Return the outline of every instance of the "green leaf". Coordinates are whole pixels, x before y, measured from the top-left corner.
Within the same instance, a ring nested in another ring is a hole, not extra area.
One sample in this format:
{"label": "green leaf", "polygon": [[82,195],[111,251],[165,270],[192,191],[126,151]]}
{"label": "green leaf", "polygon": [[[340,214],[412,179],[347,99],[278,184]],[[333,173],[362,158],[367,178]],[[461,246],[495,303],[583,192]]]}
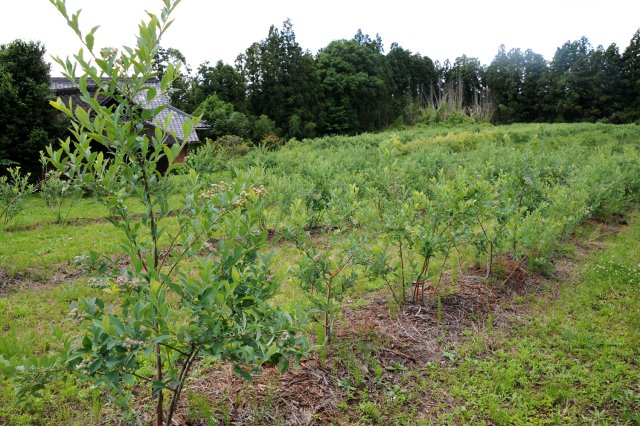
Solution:
{"label": "green leaf", "polygon": [[128,374],[125,374],[121,376],[122,381],[127,384],[127,385],[132,386],[135,384],[134,378],[132,375]]}
{"label": "green leaf", "polygon": [[188,119],[184,122],[182,128],[185,142],[190,137],[193,130],[193,124],[192,120]]}
{"label": "green leaf", "polygon": [[105,359],[105,363],[104,363],[106,368],[111,369],[120,363],[118,358],[108,357]]}
{"label": "green leaf", "polygon": [[161,381],[153,381],[152,384],[152,398],[157,398],[157,397],[165,388],[165,384]]}
{"label": "green leaf", "polygon": [[162,147],[165,155],[169,164],[172,164],[175,160],[176,157],[175,156],[171,148],[167,145],[163,145]]}
{"label": "green leaf", "polygon": [[146,89],[146,99],[147,103],[149,103],[155,99],[157,94],[157,90],[152,86],[148,86]]}
{"label": "green leaf", "polygon": [[96,359],[90,366],[88,370],[90,373],[94,373],[98,371],[102,366],[102,364],[103,364],[101,359]]}
{"label": "green leaf", "polygon": [[283,373],[288,370],[289,366],[289,360],[288,358],[283,356],[282,358],[281,356],[279,363],[278,362],[280,372]]}
{"label": "green leaf", "polygon": [[64,113],[64,114],[68,116],[72,116],[72,112],[71,111],[64,103],[61,99],[62,98],[57,98],[57,100],[53,101],[54,100],[49,101],[49,104],[54,108]]}
{"label": "green leaf", "polygon": [[109,317],[106,315],[102,317],[102,322],[101,320],[102,327],[105,331],[106,333],[110,334],[112,330],[112,328]]}
{"label": "green leaf", "polygon": [[234,283],[240,283],[241,277],[239,272],[235,266],[232,269],[231,273],[232,277]]}
{"label": "green leaf", "polygon": [[84,336],[83,337],[82,342],[83,348],[87,350],[91,350],[92,346],[92,342],[90,338],[86,335]]}
{"label": "green leaf", "polygon": [[93,50],[94,43],[95,39],[94,35],[90,33],[85,37],[85,40],[87,47],[90,51]]}
{"label": "green leaf", "polygon": [[234,375],[235,375],[240,378],[242,378],[248,381],[248,382],[252,382],[253,380],[251,375],[236,364],[233,365],[233,369]]}

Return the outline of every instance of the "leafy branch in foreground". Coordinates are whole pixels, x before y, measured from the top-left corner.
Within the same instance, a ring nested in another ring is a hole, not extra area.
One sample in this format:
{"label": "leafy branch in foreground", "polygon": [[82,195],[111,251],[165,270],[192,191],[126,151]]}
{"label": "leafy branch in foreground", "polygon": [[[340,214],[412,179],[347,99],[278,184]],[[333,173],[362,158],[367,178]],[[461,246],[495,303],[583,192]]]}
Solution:
{"label": "leafy branch in foreground", "polygon": [[[192,367],[203,357],[233,364],[235,374],[249,379],[251,369],[264,364],[278,365],[284,372],[293,356],[296,360],[306,351],[306,341],[299,337],[296,318],[269,303],[282,282],[270,272],[270,256],[263,254],[267,234],[259,229],[264,188],[253,186],[249,175],[240,173],[235,182],[205,186],[194,171],[182,178],[179,196],[168,175],[159,172],[159,164],[165,160],[173,170],[176,158],[185,145],[169,130],[170,114],[162,121],[156,119],[168,105],[148,106],[158,95],[169,92],[176,69],[171,63],[158,83],[152,61],[158,50],[159,40],[171,23],[170,17],[179,0],[166,0],[159,16],[150,13],[148,22],[140,24],[136,48],[124,47],[122,53],[108,48],[94,54],[94,28],[84,36],[78,22],[79,12],[69,15],[64,0],[51,0],[84,44],[92,59],[81,50],[74,58],[82,72],[77,79],[77,66],[70,60],[56,59],[70,81],[77,82],[85,108],[58,100],[51,104],[71,119],[71,137],[60,142],[60,149],[47,148],[46,162],[65,175],[68,181],[92,192],[108,208],[112,222],[125,236],[123,247],[131,263],[113,275],[100,276],[99,283],[108,296],[75,301],[70,317],[80,325],[80,337],[66,337],[58,330],[54,336],[64,344],[59,352],[28,360],[0,360],[1,369],[20,383],[18,394],[37,393],[55,376],[71,374],[108,390],[131,419],[140,421],[132,400],[136,384],[147,386],[155,403],[155,425],[170,425]],[[134,215],[128,207],[132,201],[145,206],[142,214]],[[187,121],[182,128],[187,137],[194,123]],[[106,107],[100,100],[110,98],[116,102]]]}

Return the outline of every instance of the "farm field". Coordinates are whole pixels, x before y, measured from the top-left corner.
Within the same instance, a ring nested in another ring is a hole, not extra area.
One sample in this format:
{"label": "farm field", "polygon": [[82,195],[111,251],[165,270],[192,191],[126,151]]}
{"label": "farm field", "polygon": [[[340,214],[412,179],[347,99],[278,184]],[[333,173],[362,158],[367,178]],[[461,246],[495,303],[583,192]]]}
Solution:
{"label": "farm field", "polygon": [[[304,273],[318,258],[301,251],[299,241],[320,252],[341,283],[329,306],[335,319],[332,342],[312,352],[282,377],[268,368],[251,384],[234,377],[214,360],[204,360],[186,386],[178,417],[185,424],[482,424],[573,424],[596,423],[629,424],[640,423],[639,354],[640,274],[636,260],[640,247],[640,222],[635,214],[640,188],[640,125],[536,124],[501,126],[463,124],[418,127],[381,133],[292,141],[274,151],[256,147],[241,157],[205,148],[191,155],[183,169],[171,177],[173,206],[185,203],[181,191],[193,168],[207,184],[222,185],[242,179],[266,189],[256,231],[264,234],[273,257],[273,273],[288,277],[274,302],[287,310],[308,312],[306,331],[313,343],[328,338],[321,315],[308,313],[318,307],[304,281]],[[24,210],[1,231],[0,255],[0,355],[6,359],[45,353],[57,345],[51,326],[73,333],[75,322],[66,320],[73,300],[103,293],[95,284],[100,263],[116,271],[129,261],[121,250],[122,232],[108,221],[108,210],[91,198],[75,200],[62,224],[36,193],[28,199]],[[26,405],[15,404],[14,382],[0,378],[0,424],[116,424],[117,409],[105,402],[102,392],[71,380],[46,386],[43,399],[29,398]],[[168,217],[160,224],[170,231],[179,228],[178,218]],[[131,202],[128,208],[142,215],[142,207]],[[150,402],[142,400],[138,410],[148,411]],[[212,243],[224,236],[209,235]]]}

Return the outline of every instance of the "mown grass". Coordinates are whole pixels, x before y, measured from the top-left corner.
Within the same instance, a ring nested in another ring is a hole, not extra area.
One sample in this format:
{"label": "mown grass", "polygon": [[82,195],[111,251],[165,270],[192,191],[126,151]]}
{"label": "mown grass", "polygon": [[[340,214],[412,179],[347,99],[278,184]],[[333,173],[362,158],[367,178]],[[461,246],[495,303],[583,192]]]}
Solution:
{"label": "mown grass", "polygon": [[[26,356],[45,352],[58,344],[52,337],[52,326],[60,327],[69,331],[75,327],[75,323],[63,321],[68,315],[71,302],[81,297],[88,297],[96,292],[87,285],[86,278],[56,287],[36,287],[23,289],[0,297],[0,354],[6,357],[15,356]],[[23,405],[16,404],[15,385],[9,380],[0,377],[0,424],[25,426],[38,425],[77,425],[98,423],[102,404],[99,392],[93,391],[85,386],[69,381],[52,383],[43,392],[43,398],[28,397]]]}
{"label": "mown grass", "polygon": [[[120,252],[120,245],[124,240],[124,234],[108,221],[108,213],[105,207],[93,198],[81,199],[74,203],[66,221],[57,224],[51,211],[38,196],[34,195],[29,198],[26,207],[11,225],[0,234],[4,243],[0,245],[0,269],[6,270],[10,276],[18,275],[22,278],[44,282],[48,281],[60,268],[68,269],[67,263],[74,261],[77,256],[86,255],[92,251],[104,255],[111,255]],[[161,224],[167,227],[168,232],[176,231],[177,227],[173,218],[167,218]],[[142,206],[132,202],[130,207],[134,214],[142,213]]]}
{"label": "mown grass", "polygon": [[86,254],[92,250],[105,254],[111,254],[118,251],[118,246],[122,241],[122,236],[114,229],[113,225],[107,222],[98,222],[79,226],[55,224],[45,224],[35,230],[6,232],[4,236],[7,242],[0,247],[0,265],[9,271],[9,276],[19,273],[32,279],[45,280],[57,271],[56,265],[71,261],[80,254]]}

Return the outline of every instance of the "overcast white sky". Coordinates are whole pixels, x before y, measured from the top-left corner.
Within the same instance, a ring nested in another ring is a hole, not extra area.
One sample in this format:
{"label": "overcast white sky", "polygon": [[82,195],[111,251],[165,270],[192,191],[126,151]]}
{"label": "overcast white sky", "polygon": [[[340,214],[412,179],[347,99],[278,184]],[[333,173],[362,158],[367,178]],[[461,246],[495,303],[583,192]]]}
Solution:
{"label": "overcast white sky", "polygon": [[[359,28],[373,36],[379,32],[387,49],[394,41],[404,48],[427,55],[434,60],[454,59],[463,54],[479,58],[483,64],[489,64],[502,43],[508,48],[530,48],[551,60],[556,48],[568,41],[587,36],[593,46],[616,43],[622,52],[640,25],[640,0],[540,0],[536,1],[496,0],[420,1],[416,0],[370,1],[329,0],[319,1],[285,0],[237,0],[233,1],[183,0],[174,14],[175,22],[162,43],[163,47],[174,47],[182,51],[193,68],[206,59],[213,63],[221,59],[229,64],[252,43],[265,38],[271,24],[278,26],[287,18],[291,18],[298,43],[313,53],[335,39],[351,38]],[[48,0],[0,0],[2,7],[0,15],[0,44],[16,39],[38,40],[44,43],[50,55],[68,56],[76,52],[80,45],[71,30],[66,27],[62,18]],[[96,39],[96,46],[134,45],[138,22],[145,17],[144,11],[158,12],[162,5],[160,0],[68,0],[69,10],[82,9],[81,26],[86,29],[101,24]]]}

